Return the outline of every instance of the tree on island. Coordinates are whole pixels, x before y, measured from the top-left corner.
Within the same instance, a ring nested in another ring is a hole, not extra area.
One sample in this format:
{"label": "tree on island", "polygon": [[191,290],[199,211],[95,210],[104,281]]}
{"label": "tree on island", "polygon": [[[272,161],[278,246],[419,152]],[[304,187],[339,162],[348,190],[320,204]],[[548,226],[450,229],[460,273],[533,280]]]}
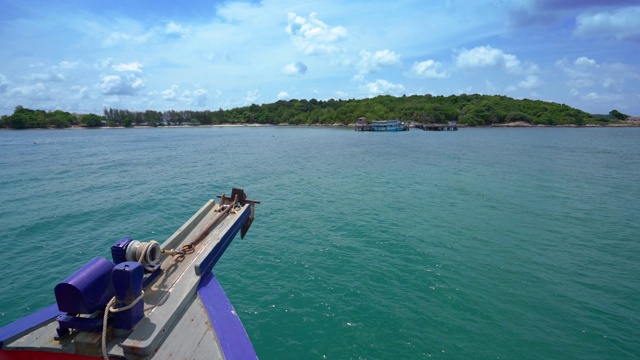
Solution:
{"label": "tree on island", "polygon": [[619,120],[624,120],[631,116],[622,113],[615,109],[611,111],[610,110],[609,115]]}
{"label": "tree on island", "polygon": [[604,124],[625,119],[629,116],[613,109],[608,115],[593,115],[564,104],[526,99],[519,100],[499,95],[466,94],[446,96],[434,96],[427,94],[396,97],[383,94],[374,98],[341,100],[330,99],[326,101],[301,99],[281,100],[274,103],[241,107],[227,110],[220,109],[216,111],[169,110],[162,112],[153,110],[139,111],[105,108],[102,116],[93,114],[80,115],[72,114],[59,110],[47,112],[17,106],[13,115],[0,117],[0,127],[17,129],[30,128],[62,128],[74,125],[89,127],[108,126],[113,127],[150,126],[242,124],[253,124],[328,125],[339,124],[346,125],[354,123],[360,117],[376,120],[399,119],[407,122],[428,123],[445,123],[456,120],[460,125],[475,126],[491,126],[519,122],[534,125],[573,125]]}

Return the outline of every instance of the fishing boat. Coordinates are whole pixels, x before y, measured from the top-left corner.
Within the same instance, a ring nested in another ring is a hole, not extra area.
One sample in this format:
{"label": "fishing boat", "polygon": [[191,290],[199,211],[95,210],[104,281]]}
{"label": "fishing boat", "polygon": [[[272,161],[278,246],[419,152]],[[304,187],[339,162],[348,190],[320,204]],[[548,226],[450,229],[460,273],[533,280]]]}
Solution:
{"label": "fishing boat", "polygon": [[238,315],[211,270],[239,231],[243,238],[254,219],[254,208],[258,201],[248,200],[244,190],[233,188],[230,196],[219,195],[220,201],[210,200],[170,237],[161,244],[154,240],[144,242],[124,236],[111,247],[111,259],[94,258],[54,287],[56,303],[0,328],[0,360],[46,359],[61,360],[120,359],[256,359],[256,353]]}
{"label": "fishing boat", "polygon": [[360,117],[357,121],[355,127],[355,131],[408,131],[410,127],[402,121],[398,120],[373,121],[369,124],[365,117]]}
{"label": "fishing boat", "polygon": [[409,127],[405,125],[405,123],[399,120],[388,120],[384,121],[372,121],[371,126],[371,131],[407,131]]}

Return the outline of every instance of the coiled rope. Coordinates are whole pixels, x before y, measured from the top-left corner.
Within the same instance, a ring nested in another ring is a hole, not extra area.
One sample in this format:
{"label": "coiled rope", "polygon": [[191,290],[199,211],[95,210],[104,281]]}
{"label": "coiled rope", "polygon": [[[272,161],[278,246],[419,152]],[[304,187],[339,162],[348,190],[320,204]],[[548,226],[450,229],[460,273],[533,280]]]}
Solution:
{"label": "coiled rope", "polygon": [[147,263],[145,257],[146,254],[148,249],[154,244],[158,244],[157,240],[152,240],[148,242],[141,242],[136,250],[136,255],[137,261],[143,264]]}

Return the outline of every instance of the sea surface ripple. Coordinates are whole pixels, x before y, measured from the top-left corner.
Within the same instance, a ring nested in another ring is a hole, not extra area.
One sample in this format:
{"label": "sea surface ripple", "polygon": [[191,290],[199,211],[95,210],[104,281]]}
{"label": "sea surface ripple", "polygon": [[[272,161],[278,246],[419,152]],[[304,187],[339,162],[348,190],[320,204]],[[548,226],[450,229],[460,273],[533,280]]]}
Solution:
{"label": "sea surface ripple", "polygon": [[163,241],[208,200],[235,187],[243,187],[251,198],[261,200],[253,226],[244,240],[236,239],[213,270],[234,305],[261,359],[472,359],[623,359],[640,358],[640,138],[640,128],[576,128],[464,129],[454,132],[363,133],[341,128],[261,127],[207,127],[203,128],[0,131],[0,244],[4,252],[0,274],[0,326],[53,302],[53,286],[95,256],[109,257],[109,247],[122,236]]}

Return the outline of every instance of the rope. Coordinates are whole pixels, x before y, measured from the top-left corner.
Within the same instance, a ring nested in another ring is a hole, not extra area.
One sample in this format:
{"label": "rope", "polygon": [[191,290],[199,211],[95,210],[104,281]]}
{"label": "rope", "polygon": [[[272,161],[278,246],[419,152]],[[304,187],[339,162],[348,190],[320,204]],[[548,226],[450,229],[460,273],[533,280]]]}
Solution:
{"label": "rope", "polygon": [[103,320],[102,334],[101,337],[102,355],[104,360],[109,360],[108,355],[106,349],[106,343],[107,325],[108,317],[110,312],[116,313],[128,310],[132,308],[141,300],[142,300],[145,294],[143,289],[140,295],[129,304],[123,307],[119,308],[112,308],[116,301],[115,295],[108,303],[105,308]]}
{"label": "rope", "polygon": [[[216,216],[196,234],[194,239],[188,244],[182,245],[181,249],[161,250],[161,253],[167,254],[172,256],[176,256],[175,260],[182,260],[189,254],[195,252],[195,246],[208,235],[212,228],[220,222],[222,218],[228,214],[233,208],[240,206],[237,200],[237,194],[233,203],[224,205],[221,203]],[[137,250],[138,252],[143,248],[142,243]],[[135,255],[141,259],[137,251]],[[146,252],[146,247],[151,245],[146,245],[144,248]],[[155,243],[155,240],[150,241]]]}
{"label": "rope", "polygon": [[159,243],[155,240],[151,240],[150,242],[141,242],[136,250],[136,257],[140,263],[144,264],[148,262],[142,260],[145,260],[145,256],[147,252],[147,251],[152,245],[153,244],[157,244]]}

